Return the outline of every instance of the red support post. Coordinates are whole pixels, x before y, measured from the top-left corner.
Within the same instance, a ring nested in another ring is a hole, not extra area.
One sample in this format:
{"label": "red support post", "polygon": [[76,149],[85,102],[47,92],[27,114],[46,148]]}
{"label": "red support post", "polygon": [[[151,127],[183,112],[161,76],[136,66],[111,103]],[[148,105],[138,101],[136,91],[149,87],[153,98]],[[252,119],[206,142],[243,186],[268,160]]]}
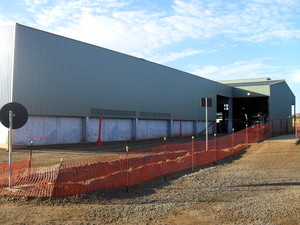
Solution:
{"label": "red support post", "polygon": [[182,119],[180,119],[180,131],[179,138],[183,138],[182,129]]}
{"label": "red support post", "polygon": [[103,144],[101,140],[101,135],[102,127],[102,123],[103,117],[100,117],[99,120],[99,124],[98,137],[98,141],[97,139],[96,145],[100,146],[104,145]]}

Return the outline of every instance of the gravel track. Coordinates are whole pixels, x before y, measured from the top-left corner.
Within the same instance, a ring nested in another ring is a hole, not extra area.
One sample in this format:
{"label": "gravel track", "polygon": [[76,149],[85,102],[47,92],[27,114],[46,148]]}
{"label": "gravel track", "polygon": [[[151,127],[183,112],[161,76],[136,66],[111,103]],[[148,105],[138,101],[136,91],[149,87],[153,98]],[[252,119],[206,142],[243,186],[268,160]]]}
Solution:
{"label": "gravel track", "polygon": [[205,168],[187,171],[167,176],[167,182],[163,177],[136,187],[129,188],[129,193],[124,190],[104,191],[61,199],[44,200],[36,199],[21,199],[1,198],[0,215],[1,224],[300,224],[300,146],[287,143],[265,143],[253,144],[243,155],[225,160],[221,163]]}

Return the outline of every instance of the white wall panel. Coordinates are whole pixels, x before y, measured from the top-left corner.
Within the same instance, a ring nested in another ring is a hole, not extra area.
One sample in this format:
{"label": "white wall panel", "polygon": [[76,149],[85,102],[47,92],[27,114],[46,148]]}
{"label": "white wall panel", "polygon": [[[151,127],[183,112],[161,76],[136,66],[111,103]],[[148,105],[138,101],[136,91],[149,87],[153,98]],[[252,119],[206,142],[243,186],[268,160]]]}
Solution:
{"label": "white wall panel", "polygon": [[101,137],[101,140],[104,141],[116,141],[131,140],[132,138],[132,127],[133,123],[131,119],[104,119],[103,122]]}
{"label": "white wall panel", "polygon": [[[62,144],[75,143],[80,143],[85,140],[88,142],[96,142],[98,138],[99,124],[99,118],[89,118],[87,128],[87,138],[84,137],[84,118],[80,117],[52,117],[30,116],[24,127],[13,131],[13,138],[14,144],[21,145],[29,145],[32,140],[35,145]],[[132,140],[133,136],[134,124],[132,119],[109,119],[103,118],[102,123],[101,142]],[[168,137],[169,121],[167,120],[138,120],[137,125],[137,140],[157,138]],[[194,135],[194,121],[182,121],[182,132],[184,136],[190,136]],[[179,136],[180,128],[180,121],[173,121],[173,132],[172,136],[175,137]],[[7,129],[4,128],[0,130],[2,132],[2,136],[0,144],[6,143],[7,137]],[[205,122],[198,122],[198,133],[202,131],[205,127]],[[210,135],[213,131],[213,127],[209,127]]]}
{"label": "white wall panel", "polygon": [[12,100],[12,88],[11,90],[13,79],[13,70],[14,60],[13,62],[14,54],[14,41],[15,29],[15,25],[10,25],[12,26],[0,26],[0,108],[4,105]]}
{"label": "white wall panel", "polygon": [[55,144],[76,143],[80,143],[82,136],[82,118],[54,117],[50,117],[30,116],[26,124],[21,128],[17,129],[13,131],[14,135],[13,142],[14,140],[14,144],[22,144],[29,145],[33,140],[35,145]]}
{"label": "white wall panel", "polygon": [[167,137],[168,133],[168,121],[162,120],[139,120],[138,123],[137,138],[140,139],[147,139],[154,138]]}

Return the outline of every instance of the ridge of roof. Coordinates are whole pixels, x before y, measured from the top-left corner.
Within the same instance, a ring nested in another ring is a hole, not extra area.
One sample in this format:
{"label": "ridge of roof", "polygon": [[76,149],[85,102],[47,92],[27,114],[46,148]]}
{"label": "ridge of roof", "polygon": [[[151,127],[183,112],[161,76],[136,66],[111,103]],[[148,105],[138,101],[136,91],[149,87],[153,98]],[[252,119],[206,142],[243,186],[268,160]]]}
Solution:
{"label": "ridge of roof", "polygon": [[231,86],[246,86],[263,85],[273,85],[278,83],[285,82],[285,80],[284,79],[278,80],[271,80],[270,78],[264,77],[265,78],[260,78],[244,79],[226,80],[217,81],[223,84],[225,84]]}

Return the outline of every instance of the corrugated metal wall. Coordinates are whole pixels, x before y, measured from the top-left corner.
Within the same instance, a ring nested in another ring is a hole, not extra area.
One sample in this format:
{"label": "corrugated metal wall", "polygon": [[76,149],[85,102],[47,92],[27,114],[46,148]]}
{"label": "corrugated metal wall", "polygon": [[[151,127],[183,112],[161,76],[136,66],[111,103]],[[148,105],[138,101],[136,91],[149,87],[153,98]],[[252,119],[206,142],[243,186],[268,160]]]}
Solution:
{"label": "corrugated metal wall", "polygon": [[286,82],[279,82],[281,83],[274,84],[270,86],[271,92],[271,94],[269,100],[269,104],[270,110],[269,108],[270,114],[270,119],[276,120],[285,119],[292,115],[295,112],[292,112],[292,105],[295,105],[295,97],[294,95],[288,86]]}
{"label": "corrugated metal wall", "polygon": [[235,88],[233,90],[233,96],[236,97],[250,97],[246,95],[248,94],[247,93],[251,92],[251,97],[255,97],[270,96],[270,86],[268,85],[258,85],[254,86],[248,85],[250,86],[235,86]]}
{"label": "corrugated metal wall", "polygon": [[25,105],[31,115],[81,116],[98,116],[103,115],[107,117],[168,119],[205,120],[204,108],[200,108],[200,98],[207,97],[213,98],[213,107],[209,109],[209,120],[215,119],[216,109],[216,95],[231,97],[231,87],[157,64],[116,52],[27,27],[17,24],[16,35],[16,46],[14,80],[14,100]]}

